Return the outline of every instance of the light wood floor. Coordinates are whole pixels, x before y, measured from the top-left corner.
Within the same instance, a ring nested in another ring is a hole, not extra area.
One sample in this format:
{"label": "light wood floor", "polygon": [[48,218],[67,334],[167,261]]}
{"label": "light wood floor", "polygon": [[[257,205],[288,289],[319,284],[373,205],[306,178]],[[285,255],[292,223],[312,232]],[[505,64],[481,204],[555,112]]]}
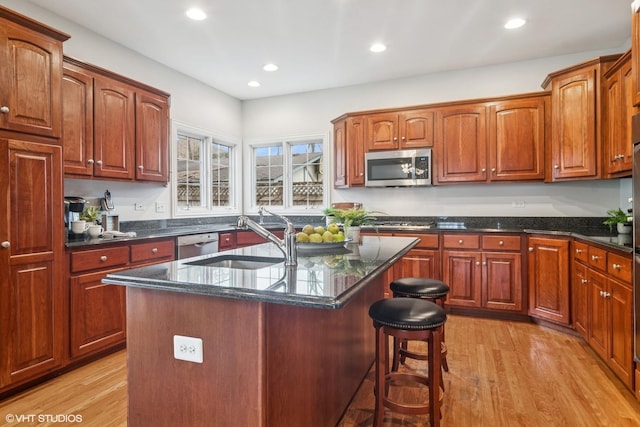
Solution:
{"label": "light wood floor", "polygon": [[[443,427],[556,426],[584,427],[616,426],[640,426],[640,406],[633,396],[605,367],[589,348],[578,338],[533,324],[455,316],[450,316],[446,325],[450,372],[444,374],[446,391],[443,401]],[[107,427],[112,426],[126,426],[126,352],[122,351],[0,402],[0,425],[19,426],[49,425],[56,426],[70,425]],[[340,423],[340,427],[371,426],[373,419],[373,372],[370,371]],[[19,414],[82,415],[82,423],[5,423],[6,416]],[[423,427],[428,424],[428,418],[397,415],[386,410],[385,426]],[[422,393],[410,388],[403,388],[403,396],[412,399],[422,398]],[[406,369],[421,369],[424,362],[409,361]]]}

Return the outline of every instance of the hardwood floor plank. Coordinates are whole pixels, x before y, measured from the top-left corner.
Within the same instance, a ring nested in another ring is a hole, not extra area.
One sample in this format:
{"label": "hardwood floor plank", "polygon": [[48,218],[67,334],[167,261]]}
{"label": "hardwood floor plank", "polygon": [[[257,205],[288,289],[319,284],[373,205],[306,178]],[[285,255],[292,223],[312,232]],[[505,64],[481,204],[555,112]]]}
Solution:
{"label": "hardwood floor plank", "polygon": [[[443,373],[446,391],[443,398],[442,425],[453,427],[479,426],[494,427],[510,426],[538,427],[542,426],[597,427],[640,426],[640,405],[634,397],[580,338],[536,324],[456,316],[451,315],[446,324],[450,373]],[[61,423],[3,423],[7,414],[82,414],[83,422],[74,425],[104,427],[125,427],[127,406],[126,375],[126,351],[121,351],[0,402],[0,425],[15,426],[61,426]],[[373,371],[370,371],[340,422],[339,427],[367,427],[373,424]],[[404,416],[386,410],[384,426],[422,427],[428,424],[428,416]],[[392,388],[396,398],[417,402],[426,399],[426,391],[421,387]],[[409,360],[403,369],[425,372],[426,362]],[[176,420],[175,427],[183,427]]]}

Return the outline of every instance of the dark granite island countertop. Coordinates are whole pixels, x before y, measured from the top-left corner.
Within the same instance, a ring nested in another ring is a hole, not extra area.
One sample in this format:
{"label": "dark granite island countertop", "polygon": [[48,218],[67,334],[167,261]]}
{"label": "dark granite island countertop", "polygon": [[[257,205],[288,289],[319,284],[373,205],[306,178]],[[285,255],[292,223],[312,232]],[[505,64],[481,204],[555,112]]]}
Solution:
{"label": "dark granite island countertop", "polygon": [[[188,263],[216,255],[192,258],[108,275],[104,282],[125,285],[127,292],[127,345],[128,425],[132,427],[153,425],[280,426],[325,427],[337,424],[374,361],[375,332],[367,311],[372,303],[384,297],[386,271],[419,241],[415,238],[366,236],[350,252],[339,254],[299,254],[298,265],[289,273],[282,263],[255,270],[244,270],[193,265]],[[202,363],[180,360],[181,346],[174,343],[177,336],[199,339],[202,350]],[[272,243],[220,253],[282,256]]]}

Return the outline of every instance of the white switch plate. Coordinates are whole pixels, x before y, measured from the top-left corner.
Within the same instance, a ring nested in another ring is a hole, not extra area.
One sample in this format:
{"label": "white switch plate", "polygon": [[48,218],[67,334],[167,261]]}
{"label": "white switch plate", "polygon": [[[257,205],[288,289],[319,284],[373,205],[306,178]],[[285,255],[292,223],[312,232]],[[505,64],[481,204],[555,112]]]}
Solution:
{"label": "white switch plate", "polygon": [[136,211],[143,211],[144,209],[144,204],[137,202],[136,204],[135,202],[134,209]]}
{"label": "white switch plate", "polygon": [[166,212],[166,205],[162,202],[157,202],[156,201],[155,206],[156,213],[162,213]]}
{"label": "white switch plate", "polygon": [[512,208],[524,208],[525,206],[525,201],[512,201],[512,205],[511,203]]}
{"label": "white switch plate", "polygon": [[173,338],[174,359],[189,361],[197,363],[203,363],[203,341],[199,338],[176,335],[174,335]]}

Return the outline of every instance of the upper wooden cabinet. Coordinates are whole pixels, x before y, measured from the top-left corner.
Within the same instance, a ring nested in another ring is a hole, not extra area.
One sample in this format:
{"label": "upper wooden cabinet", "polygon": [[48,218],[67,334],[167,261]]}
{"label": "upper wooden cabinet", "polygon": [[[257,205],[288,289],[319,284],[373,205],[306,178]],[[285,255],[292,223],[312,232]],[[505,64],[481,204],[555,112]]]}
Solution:
{"label": "upper wooden cabinet", "polygon": [[549,135],[550,95],[533,95],[522,99],[510,99],[493,103],[489,106],[489,181],[511,181],[544,180],[544,158],[546,141]]}
{"label": "upper wooden cabinet", "polygon": [[634,1],[633,5],[631,25],[631,30],[632,60],[631,58],[632,66],[632,97],[634,106],[640,106],[640,1]]}
{"label": "upper wooden cabinet", "polygon": [[339,188],[359,186],[363,186],[365,181],[364,160],[364,118],[360,116],[344,117],[333,121],[334,125],[334,187]]}
{"label": "upper wooden cabinet", "polygon": [[429,147],[433,146],[433,125],[434,115],[433,111],[425,109],[416,109],[399,112],[381,113],[373,114],[365,116],[366,127],[365,138],[365,143],[367,151],[419,148]]}
{"label": "upper wooden cabinet", "polygon": [[93,66],[65,57],[63,87],[63,116],[64,172],[67,177],[94,177],[108,179],[168,182],[168,146],[169,98],[167,94]]}
{"label": "upper wooden cabinet", "polygon": [[344,118],[333,122],[334,128],[333,136],[334,152],[334,166],[333,170],[334,176],[334,188],[340,188],[348,186],[347,179],[347,153],[346,142],[347,138],[346,123],[346,118]]}
{"label": "upper wooden cabinet", "polygon": [[471,104],[455,107],[438,109],[436,113],[436,133],[434,155],[435,179],[437,183],[487,181],[487,163],[486,159],[487,153],[487,107],[483,104]]}
{"label": "upper wooden cabinet", "polygon": [[630,50],[620,58],[605,74],[604,87],[602,117],[603,143],[604,148],[603,163],[605,175],[609,177],[627,176],[631,174],[632,168],[633,143],[631,133],[632,128],[631,121],[634,110],[634,98],[632,78],[631,55]]}
{"label": "upper wooden cabinet", "polygon": [[0,62],[2,69],[0,73],[0,128],[18,132],[59,138],[61,133],[60,95],[62,74],[62,44],[69,36],[6,9],[0,7]]}
{"label": "upper wooden cabinet", "polygon": [[602,105],[600,93],[602,89],[604,73],[621,55],[612,55],[599,58],[550,74],[543,84],[544,89],[551,85],[552,101],[552,130],[550,159],[547,178],[552,181],[602,178],[601,160],[602,146],[600,127],[600,117]]}

